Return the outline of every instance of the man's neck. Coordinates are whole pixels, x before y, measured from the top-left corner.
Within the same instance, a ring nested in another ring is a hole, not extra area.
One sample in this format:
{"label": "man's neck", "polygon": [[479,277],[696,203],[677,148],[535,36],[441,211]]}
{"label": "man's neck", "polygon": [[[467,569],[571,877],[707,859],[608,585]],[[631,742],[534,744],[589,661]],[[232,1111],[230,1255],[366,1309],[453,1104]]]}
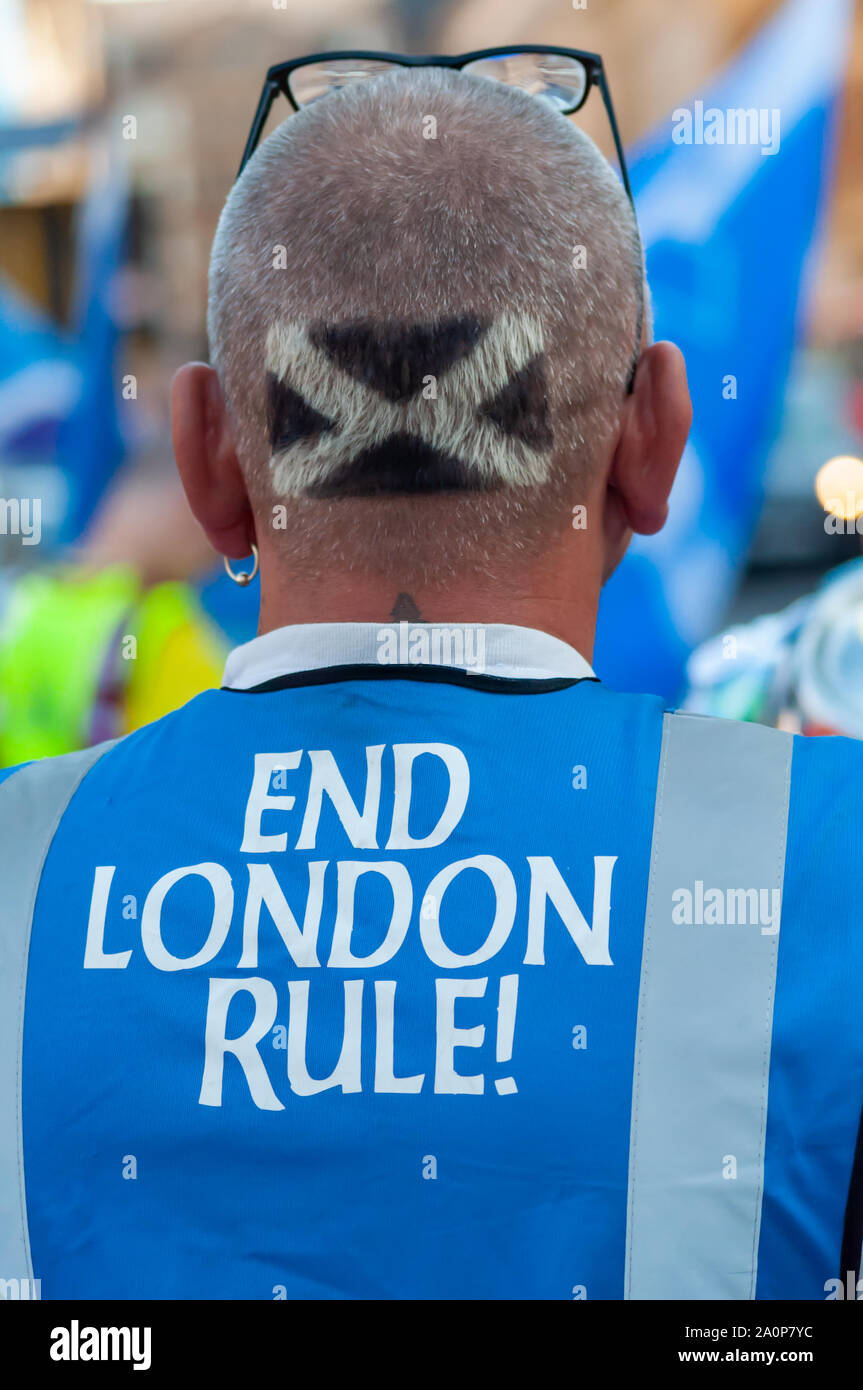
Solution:
{"label": "man's neck", "polygon": [[396,580],[339,573],[307,583],[294,576],[289,583],[263,583],[258,634],[292,624],[334,622],[373,622],[381,625],[401,621],[447,625],[464,624],[511,624],[541,630],[570,644],[589,662],[592,657],[598,593],[577,586],[572,593],[559,593],[560,584],[532,584],[527,592],[522,584],[508,593],[498,585],[473,576],[447,585],[403,586]]}

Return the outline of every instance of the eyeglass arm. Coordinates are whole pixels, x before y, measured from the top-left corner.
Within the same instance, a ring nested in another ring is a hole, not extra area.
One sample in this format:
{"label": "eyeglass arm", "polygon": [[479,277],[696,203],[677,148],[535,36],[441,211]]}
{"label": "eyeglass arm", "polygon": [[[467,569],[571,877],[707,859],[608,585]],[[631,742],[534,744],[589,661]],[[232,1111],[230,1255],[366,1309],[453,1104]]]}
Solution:
{"label": "eyeglass arm", "polygon": [[243,153],[237,175],[238,178],[257,147],[260,137],[269,115],[274,101],[280,90],[279,83],[267,78],[263,86],[250,131]]}
{"label": "eyeglass arm", "polygon": [[[639,248],[643,246],[625,157],[604,69],[600,65],[597,77],[597,83],[600,89],[611,129],[625,191],[633,208],[635,230]],[[640,355],[645,309],[644,287],[642,283],[639,298],[635,348],[626,385],[626,395],[631,394]],[[643,258],[643,248],[641,252]]]}
{"label": "eyeglass arm", "polygon": [[611,129],[624,187],[630,202],[634,205],[634,199],[630,183],[625,156],[608,85],[604,70],[601,66],[597,76],[597,82],[599,86]]}

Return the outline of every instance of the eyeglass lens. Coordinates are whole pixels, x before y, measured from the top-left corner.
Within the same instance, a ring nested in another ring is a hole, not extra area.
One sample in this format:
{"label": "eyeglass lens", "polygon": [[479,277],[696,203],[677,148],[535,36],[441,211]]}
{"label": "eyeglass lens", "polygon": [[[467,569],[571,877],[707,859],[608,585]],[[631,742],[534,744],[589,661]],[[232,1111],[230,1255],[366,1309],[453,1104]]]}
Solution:
{"label": "eyeglass lens", "polygon": [[[583,101],[587,87],[587,71],[578,59],[556,54],[534,54],[514,51],[503,55],[478,59],[465,65],[462,71],[475,76],[503,82],[541,98],[562,113],[574,111]],[[383,60],[352,58],[310,64],[294,69],[287,81],[293,101],[298,106],[307,105],[334,90],[390,71],[401,65]]]}

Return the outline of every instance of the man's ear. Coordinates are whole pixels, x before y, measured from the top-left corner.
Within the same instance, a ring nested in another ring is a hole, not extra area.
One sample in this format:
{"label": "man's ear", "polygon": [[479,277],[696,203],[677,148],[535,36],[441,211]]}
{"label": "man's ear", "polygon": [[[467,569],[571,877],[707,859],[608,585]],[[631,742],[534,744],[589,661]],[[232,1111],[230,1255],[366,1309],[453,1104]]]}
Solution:
{"label": "man's ear", "polygon": [[624,404],[619,435],[607,476],[605,518],[606,577],[613,571],[625,551],[633,532],[648,535],[660,531],[667,518],[669,496],[691,426],[692,410],[683,355],[671,342],[658,342],[646,348],[640,357],[632,391]]}
{"label": "man's ear", "polygon": [[173,446],[178,469],[190,507],[215,549],[223,555],[237,559],[247,556],[256,535],[250,502],[237,456],[230,424],[217,374],[214,369],[203,363],[189,363],[180,368],[174,376],[171,389]]}

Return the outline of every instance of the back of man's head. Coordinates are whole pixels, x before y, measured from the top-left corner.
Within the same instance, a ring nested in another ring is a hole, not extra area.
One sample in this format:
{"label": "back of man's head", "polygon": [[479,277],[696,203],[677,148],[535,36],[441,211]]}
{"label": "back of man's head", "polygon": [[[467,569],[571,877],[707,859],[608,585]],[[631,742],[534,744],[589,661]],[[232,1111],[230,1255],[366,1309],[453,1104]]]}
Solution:
{"label": "back of man's head", "polygon": [[293,115],[260,147],[227,199],[212,249],[208,322],[212,359],[222,383],[241,465],[259,522],[284,503],[286,546],[314,569],[338,558],[352,567],[408,567],[417,573],[491,564],[537,548],[550,530],[561,528],[608,453],[618,422],[638,338],[644,272],[634,216],[618,178],[585,134],[538,99],[498,83],[437,68],[386,75],[334,93]]}

